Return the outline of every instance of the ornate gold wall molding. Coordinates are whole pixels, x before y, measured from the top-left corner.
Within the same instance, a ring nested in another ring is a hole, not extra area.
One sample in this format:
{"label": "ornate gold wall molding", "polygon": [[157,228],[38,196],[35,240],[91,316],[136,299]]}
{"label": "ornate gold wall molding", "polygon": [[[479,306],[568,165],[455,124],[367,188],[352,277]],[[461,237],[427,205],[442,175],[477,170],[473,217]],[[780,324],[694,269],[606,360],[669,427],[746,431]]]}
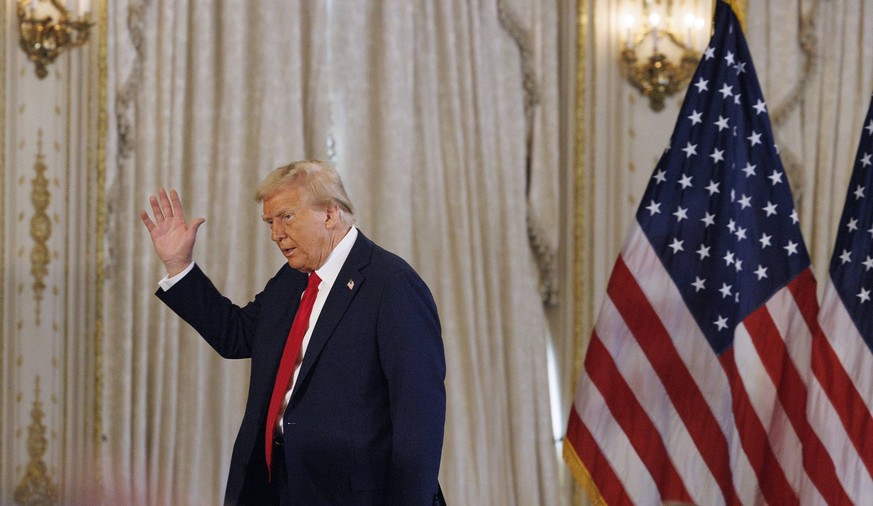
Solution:
{"label": "ornate gold wall molding", "polygon": [[[0,197],[0,325],[0,504],[66,503],[81,500],[84,493],[97,495],[102,483],[100,475],[102,374],[102,297],[106,211],[104,185],[107,120],[107,49],[108,1],[91,2],[100,20],[90,44],[57,60],[48,79],[39,81],[25,69],[25,56],[14,43],[17,32],[0,38],[0,98]],[[10,2],[1,2],[0,19],[14,27],[9,10]],[[40,373],[35,402],[33,398],[34,370]]]}
{"label": "ornate gold wall molding", "polygon": [[13,497],[16,503],[23,506],[49,505],[58,503],[59,495],[58,487],[49,474],[47,465],[43,459],[48,447],[48,441],[46,437],[46,428],[42,421],[45,414],[42,410],[42,404],[40,398],[40,376],[36,375],[35,380],[34,399],[31,414],[31,423],[28,428],[27,449],[30,459],[26,467],[25,472],[14,492]]}
{"label": "ornate gold wall molding", "polygon": [[36,159],[33,168],[35,174],[31,182],[31,192],[30,196],[34,209],[30,222],[30,236],[35,241],[30,254],[33,295],[35,302],[35,320],[36,326],[40,326],[41,316],[41,304],[46,286],[44,280],[48,273],[48,267],[51,261],[51,255],[48,245],[48,241],[51,236],[51,220],[46,211],[50,203],[51,195],[49,189],[49,182],[45,175],[47,168],[42,148],[43,144],[43,132],[40,128],[38,131]]}
{"label": "ornate gold wall molding", "polygon": [[593,266],[591,262],[588,219],[592,215],[589,185],[586,184],[586,161],[589,155],[586,148],[585,136],[586,118],[586,101],[588,16],[589,4],[588,0],[577,0],[577,37],[576,52],[574,158],[574,251],[573,255],[574,287],[574,357],[571,389],[575,389],[576,380],[581,371],[584,353],[583,347],[586,340],[585,331],[591,318],[590,299],[591,283],[586,281]]}
{"label": "ornate gold wall molding", "polygon": [[[6,106],[7,98],[6,89],[7,73],[6,56],[7,52],[6,43],[7,37],[3,36],[0,39],[0,76],[4,76],[0,81],[0,118],[4,118],[0,122],[0,279],[9,279],[5,272],[6,257],[5,252],[6,224],[5,216],[6,200],[7,153],[6,148]],[[2,440],[5,433],[5,421],[8,417],[5,411],[3,396],[0,394],[0,484],[5,472],[2,455],[5,453],[5,444]],[[4,323],[0,321],[0,378],[6,378],[5,364],[2,357],[6,356],[7,350],[6,341],[7,337]],[[7,18],[8,10],[8,2],[4,1],[0,3],[0,21],[5,26],[10,26]],[[6,309],[4,299],[5,287],[0,284],[0,319],[4,317]]]}
{"label": "ornate gold wall molding", "polygon": [[[590,327],[593,316],[592,299],[593,285],[590,274],[593,270],[592,240],[590,232],[589,220],[593,219],[592,185],[588,184],[586,169],[589,158],[586,141],[586,109],[588,45],[587,41],[589,34],[589,0],[577,0],[576,39],[576,72],[575,77],[574,138],[573,239],[573,317],[573,360],[570,390],[571,400],[582,368],[587,340],[586,332]],[[585,504],[587,494],[574,482],[571,500],[574,505]],[[592,94],[595,89],[592,83]]]}
{"label": "ornate gold wall molding", "polygon": [[94,359],[95,366],[94,427],[95,485],[98,491],[102,491],[103,484],[102,451],[101,445],[103,430],[102,418],[103,402],[103,387],[104,383],[103,370],[104,357],[103,353],[104,311],[105,256],[104,247],[106,236],[107,212],[105,183],[106,175],[108,120],[107,99],[108,85],[108,9],[106,0],[100,0],[98,25],[99,35],[98,68],[98,78],[97,151],[95,167],[96,173],[93,179],[96,190],[88,193],[96,196],[96,236],[95,240],[96,272],[95,286]]}

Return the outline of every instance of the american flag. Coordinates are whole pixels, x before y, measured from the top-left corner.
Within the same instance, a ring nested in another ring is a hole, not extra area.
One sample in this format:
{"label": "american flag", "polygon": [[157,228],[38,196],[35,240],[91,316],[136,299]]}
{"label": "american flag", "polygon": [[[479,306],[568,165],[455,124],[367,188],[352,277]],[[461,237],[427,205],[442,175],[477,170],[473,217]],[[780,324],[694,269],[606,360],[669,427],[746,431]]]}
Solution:
{"label": "american flag", "polygon": [[717,1],[713,37],[688,88],[670,143],[656,167],[608,283],[607,295],[591,338],[571,410],[564,446],[565,461],[596,504],[658,504],[666,500],[702,504],[786,504],[849,501],[831,458],[806,414],[813,337],[818,309],[816,287],[785,172],[775,146],[767,109],[739,23],[729,5]]}
{"label": "american flag", "polygon": [[810,389],[810,420],[833,458],[842,485],[857,504],[873,500],[873,419],[870,414],[873,398],[873,294],[873,195],[873,165],[873,101],[871,101],[859,145],[833,253],[819,318],[823,333],[816,334],[813,345],[812,364],[815,380]]}

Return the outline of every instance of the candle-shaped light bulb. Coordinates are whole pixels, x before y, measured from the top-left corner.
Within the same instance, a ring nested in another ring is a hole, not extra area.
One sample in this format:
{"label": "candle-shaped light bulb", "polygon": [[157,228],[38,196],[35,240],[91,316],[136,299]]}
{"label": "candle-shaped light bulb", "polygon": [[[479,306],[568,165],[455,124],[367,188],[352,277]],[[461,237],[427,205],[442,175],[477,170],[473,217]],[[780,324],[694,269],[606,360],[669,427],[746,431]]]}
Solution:
{"label": "candle-shaped light bulb", "polygon": [[692,31],[694,27],[695,23],[695,15],[691,12],[687,12],[684,18],[684,20],[686,27],[686,39],[685,43],[689,46],[693,45]]}
{"label": "candle-shaped light bulb", "polygon": [[649,22],[652,27],[653,47],[653,52],[657,52],[658,48],[658,28],[661,21],[661,16],[656,12],[652,12],[649,17]]}
{"label": "candle-shaped light bulb", "polygon": [[[696,17],[695,19],[694,28],[696,33],[701,31],[704,27],[705,23],[704,19],[700,17]],[[699,34],[695,36],[699,38]]]}
{"label": "candle-shaped light bulb", "polygon": [[633,45],[633,38],[632,34],[635,22],[635,17],[631,14],[626,14],[622,19],[622,24],[625,29],[626,35],[626,47],[630,49]]}

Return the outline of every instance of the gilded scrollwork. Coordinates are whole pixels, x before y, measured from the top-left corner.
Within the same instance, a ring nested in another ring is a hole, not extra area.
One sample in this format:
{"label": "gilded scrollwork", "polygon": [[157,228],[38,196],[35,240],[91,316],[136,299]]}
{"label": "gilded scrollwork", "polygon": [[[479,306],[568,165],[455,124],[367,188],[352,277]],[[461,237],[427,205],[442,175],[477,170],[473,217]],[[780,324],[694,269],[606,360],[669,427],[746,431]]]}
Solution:
{"label": "gilded scrollwork", "polygon": [[[102,294],[106,276],[106,263],[104,249],[104,240],[107,234],[108,207],[106,201],[106,177],[107,143],[109,129],[108,114],[108,30],[100,30],[98,66],[98,94],[97,137],[94,143],[97,147],[96,164],[96,173],[91,183],[94,187],[91,193],[96,194],[96,239],[95,244],[96,264],[95,291],[96,296],[94,329],[95,371],[95,399],[93,412],[94,426],[93,439],[95,454],[94,478],[96,490],[102,490],[103,475],[102,470],[102,446],[103,426],[102,422],[104,382],[103,369],[104,358],[103,351],[104,300]],[[107,0],[101,0],[99,10],[99,26],[109,26]]]}
{"label": "gilded scrollwork", "polygon": [[[572,313],[573,331],[573,361],[569,387],[571,392],[575,387],[575,381],[582,369],[586,339],[593,317],[593,310],[589,301],[594,299],[589,295],[593,292],[592,286],[593,270],[591,261],[594,241],[589,240],[591,235],[593,211],[593,186],[585,181],[591,169],[587,162],[589,139],[595,136],[593,129],[596,122],[591,123],[591,132],[585,126],[588,113],[586,95],[589,91],[586,85],[588,77],[588,48],[589,24],[588,20],[589,0],[576,0],[576,44],[574,133],[573,202],[573,264],[572,268],[573,284],[573,309]],[[582,486],[574,486],[571,501],[573,506],[589,503]]]}
{"label": "gilded scrollwork", "polygon": [[42,133],[40,129],[38,139],[38,148],[37,157],[34,167],[35,175],[31,182],[31,201],[34,207],[34,212],[30,222],[30,234],[35,243],[30,254],[34,296],[36,304],[35,311],[36,325],[40,326],[41,303],[46,286],[44,280],[48,273],[48,266],[51,260],[48,244],[51,233],[51,220],[46,211],[50,203],[51,195],[49,188],[49,180],[44,176],[47,169],[42,151]]}
{"label": "gilded scrollwork", "polygon": [[[6,130],[6,121],[0,121],[0,209],[6,209],[6,179],[7,175],[6,158],[7,141]],[[5,271],[6,259],[6,249],[5,240],[0,240],[0,279],[9,279]],[[5,326],[0,326],[0,357],[5,357],[7,336]],[[6,238],[7,223],[5,213],[0,213],[0,238]],[[0,314],[5,318],[5,290],[0,290]],[[0,118],[7,118],[7,100],[0,100]],[[6,58],[0,58],[0,76],[7,76],[7,65]],[[0,7],[0,19],[6,20],[7,2],[1,2]],[[6,97],[6,78],[0,80],[0,97]],[[6,55],[6,37],[0,37],[0,54]],[[0,359],[0,377],[7,378],[4,361]],[[0,416],[0,434],[5,433],[5,425],[4,416]],[[5,472],[4,463],[0,461],[0,477]]]}
{"label": "gilded scrollwork", "polygon": [[15,503],[24,506],[50,505],[58,503],[59,497],[58,487],[49,475],[47,465],[43,459],[48,447],[48,441],[45,434],[47,429],[42,422],[44,415],[40,399],[39,376],[36,376],[35,394],[31,416],[32,421],[28,428],[27,448],[30,459],[26,467],[25,473],[12,495]]}

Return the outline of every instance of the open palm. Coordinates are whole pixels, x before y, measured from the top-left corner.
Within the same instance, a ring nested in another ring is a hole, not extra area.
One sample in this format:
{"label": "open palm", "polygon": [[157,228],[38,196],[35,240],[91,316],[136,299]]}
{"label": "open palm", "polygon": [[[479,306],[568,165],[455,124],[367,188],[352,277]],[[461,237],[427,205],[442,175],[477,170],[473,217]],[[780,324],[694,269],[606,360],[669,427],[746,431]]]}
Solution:
{"label": "open palm", "polygon": [[148,230],[155,250],[171,277],[183,271],[193,260],[193,249],[198,228],[205,222],[204,218],[193,219],[190,224],[186,222],[182,205],[177,192],[173,189],[168,195],[165,189],[160,188],[158,196],[150,196],[150,203],[154,217],[154,221],[144,209],[141,213],[141,219]]}

